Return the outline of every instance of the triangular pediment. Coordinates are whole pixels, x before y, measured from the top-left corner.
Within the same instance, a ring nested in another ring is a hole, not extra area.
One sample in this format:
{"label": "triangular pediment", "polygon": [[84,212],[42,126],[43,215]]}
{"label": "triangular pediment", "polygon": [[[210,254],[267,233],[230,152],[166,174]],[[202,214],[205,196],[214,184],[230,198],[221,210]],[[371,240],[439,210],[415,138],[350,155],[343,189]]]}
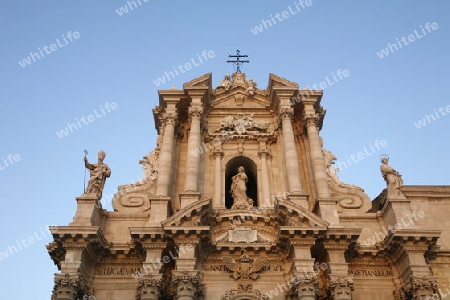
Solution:
{"label": "triangular pediment", "polygon": [[236,107],[240,107],[246,109],[266,109],[270,103],[266,96],[258,90],[253,96],[249,96],[242,87],[236,87],[231,91],[227,92],[223,90],[217,92],[212,102],[213,108],[228,109],[236,109]]}
{"label": "triangular pediment", "polygon": [[278,217],[280,221],[280,226],[293,227],[302,227],[309,228],[326,229],[329,225],[329,223],[325,221],[302,206],[298,205],[291,201],[287,200],[277,200],[275,203],[275,213]]}
{"label": "triangular pediment", "polygon": [[212,210],[211,197],[206,197],[198,201],[194,202],[187,206],[183,208],[179,211],[166,220],[160,223],[164,228],[169,227],[185,227],[200,226],[204,225],[203,220]]}
{"label": "triangular pediment", "polygon": [[183,89],[187,90],[195,88],[205,88],[212,89],[212,73],[208,73],[201,76],[183,84]]}
{"label": "triangular pediment", "polygon": [[299,88],[298,84],[281,77],[278,76],[274,74],[270,73],[269,77],[268,88],[270,90],[274,88],[274,87],[279,88],[284,88],[296,90]]}

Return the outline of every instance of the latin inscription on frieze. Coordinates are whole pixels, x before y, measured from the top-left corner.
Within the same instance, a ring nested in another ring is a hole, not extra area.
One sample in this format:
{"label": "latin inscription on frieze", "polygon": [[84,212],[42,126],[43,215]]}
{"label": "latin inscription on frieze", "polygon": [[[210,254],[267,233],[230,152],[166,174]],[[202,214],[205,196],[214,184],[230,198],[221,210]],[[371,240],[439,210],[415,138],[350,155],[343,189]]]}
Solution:
{"label": "latin inscription on frieze", "polygon": [[357,276],[391,276],[393,275],[392,270],[386,270],[378,269],[380,270],[372,269],[364,269],[360,270],[348,270],[348,274],[350,275]]}
{"label": "latin inscription on frieze", "polygon": [[[276,264],[278,265],[265,265],[261,270],[261,271],[268,272],[278,272],[285,271],[285,266],[280,264]],[[203,266],[202,270],[205,271],[223,272],[227,272],[227,270],[225,267],[225,265],[221,265],[217,264],[218,265],[207,265]]]}
{"label": "latin inscription on frieze", "polygon": [[130,276],[140,271],[142,269],[138,268],[134,268],[116,267],[107,267],[103,268],[100,268],[95,271],[95,275],[107,275],[126,276]]}

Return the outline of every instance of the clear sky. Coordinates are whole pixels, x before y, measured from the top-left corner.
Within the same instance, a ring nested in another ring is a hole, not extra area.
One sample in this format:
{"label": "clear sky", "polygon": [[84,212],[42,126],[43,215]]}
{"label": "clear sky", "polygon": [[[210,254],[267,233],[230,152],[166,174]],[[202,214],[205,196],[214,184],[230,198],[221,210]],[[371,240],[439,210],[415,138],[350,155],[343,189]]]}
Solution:
{"label": "clear sky", "polygon": [[[327,111],[321,134],[326,148],[332,151],[341,163],[340,180],[364,187],[371,200],[386,187],[379,170],[379,155],[390,155],[390,164],[402,174],[406,185],[449,185],[448,131],[450,122],[450,100],[445,90],[449,85],[450,22],[448,1],[359,1],[355,0],[339,1],[311,0],[302,4],[298,1],[156,1],[135,0],[136,6],[124,0],[94,1],[24,0],[0,2],[0,31],[2,39],[0,50],[1,89],[0,116],[0,183],[1,199],[0,222],[1,228],[0,251],[10,253],[0,261],[1,299],[49,299],[53,285],[53,273],[58,272],[44,247],[51,239],[45,225],[68,225],[76,210],[75,197],[83,192],[83,150],[89,150],[88,158],[95,163],[97,151],[104,149],[107,154],[105,161],[113,171],[103,193],[111,196],[120,185],[141,179],[142,171],[138,161],[156,145],[156,133],[151,109],[158,104],[157,89],[181,88],[184,83],[211,71],[215,87],[225,74],[234,72],[232,66],[224,61],[238,49],[249,56],[250,63],[242,70],[265,90],[270,72],[306,87],[326,82],[322,104]],[[187,64],[193,59],[199,64],[164,83],[156,80],[177,66]],[[212,50],[215,56],[200,64],[196,55]],[[35,236],[25,248],[16,244]],[[83,125],[69,132],[68,122]],[[113,208],[107,199],[102,205],[109,210]],[[384,140],[384,147],[374,145]],[[347,76],[336,76],[346,70]]]}

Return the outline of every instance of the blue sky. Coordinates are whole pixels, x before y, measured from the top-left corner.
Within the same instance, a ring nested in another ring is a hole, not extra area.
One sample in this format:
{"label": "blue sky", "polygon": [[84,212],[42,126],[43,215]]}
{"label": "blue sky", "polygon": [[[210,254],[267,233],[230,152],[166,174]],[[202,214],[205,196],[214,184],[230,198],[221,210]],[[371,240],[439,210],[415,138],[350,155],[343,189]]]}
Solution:
{"label": "blue sky", "polygon": [[[0,50],[1,86],[0,151],[1,229],[0,252],[17,245],[17,241],[37,235],[40,239],[0,261],[2,299],[49,299],[53,284],[53,274],[57,271],[44,246],[51,240],[49,233],[40,230],[48,225],[66,225],[72,220],[76,207],[75,197],[83,192],[83,150],[88,149],[90,161],[95,161],[97,152],[103,148],[107,154],[105,161],[112,168],[112,175],[106,184],[104,193],[113,194],[118,186],[141,178],[142,172],[138,161],[155,146],[156,136],[151,109],[158,104],[157,89],[181,88],[183,83],[212,71],[214,85],[218,85],[224,74],[233,72],[233,67],[225,62],[236,49],[249,56],[250,62],[242,70],[263,89],[267,87],[269,72],[308,87],[330,79],[340,70],[348,70],[348,76],[325,88],[322,103],[327,112],[321,133],[325,146],[342,161],[365,150],[370,154],[340,170],[341,181],[362,186],[373,200],[385,186],[379,171],[379,155],[390,155],[390,164],[402,174],[406,185],[447,185],[450,165],[448,134],[450,119],[445,110],[450,101],[445,91],[449,84],[450,22],[448,15],[449,1],[335,1],[313,0],[303,8],[297,1],[147,1],[143,0],[127,12],[117,10],[127,5],[127,1],[119,0],[82,2],[58,0],[1,1],[0,8],[0,29],[3,45]],[[189,62],[204,50],[215,52],[213,57],[158,87],[154,82],[175,66]],[[55,133],[93,113],[93,120],[61,138]],[[377,141],[386,140],[387,147],[371,150]],[[254,34],[256,26],[264,26],[263,19],[267,27]],[[18,63],[28,58],[30,64],[23,67]],[[108,104],[116,103],[116,109],[105,110]],[[113,209],[108,201],[104,201],[104,208]],[[380,58],[382,48],[389,54]],[[275,21],[270,27],[271,14]]]}

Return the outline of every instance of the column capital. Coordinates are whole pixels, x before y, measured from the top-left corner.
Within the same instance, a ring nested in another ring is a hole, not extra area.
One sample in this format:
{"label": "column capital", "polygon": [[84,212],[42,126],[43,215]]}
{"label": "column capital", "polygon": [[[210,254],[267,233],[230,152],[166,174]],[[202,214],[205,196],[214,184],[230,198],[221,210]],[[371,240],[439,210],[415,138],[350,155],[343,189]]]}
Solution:
{"label": "column capital", "polygon": [[203,288],[200,282],[200,279],[198,271],[185,271],[181,272],[177,271],[172,271],[172,287],[171,291],[174,296],[174,299],[190,299],[195,300],[199,294],[203,294]]}
{"label": "column capital", "polygon": [[54,286],[52,295],[52,299],[58,300],[59,299],[76,299],[81,296],[89,296],[89,289],[83,277],[79,274],[72,274],[66,273],[64,274],[55,274],[54,281]]}
{"label": "column capital", "polygon": [[290,289],[287,294],[296,298],[301,299],[301,297],[305,297],[309,296],[315,298],[315,296],[318,291],[318,274],[314,272],[305,272],[303,273],[295,274],[294,272],[290,277],[289,285]]}
{"label": "column capital", "polygon": [[203,117],[203,107],[199,106],[191,106],[188,108],[188,112],[189,118],[190,120],[194,119],[198,119],[198,120],[202,121]]}
{"label": "column capital", "polygon": [[220,150],[216,150],[212,151],[212,152],[210,156],[212,159],[219,158],[221,159],[224,155],[224,152]]}
{"label": "column capital", "polygon": [[176,126],[178,122],[178,117],[176,113],[165,113],[162,115],[164,123],[165,126],[169,124]]}
{"label": "column capital", "polygon": [[262,138],[257,140],[259,141],[258,156],[261,158],[267,158],[271,157],[271,153],[269,148],[267,146],[267,138]]}
{"label": "column capital", "polygon": [[410,281],[406,284],[400,290],[396,291],[395,295],[397,299],[401,299],[406,296],[407,297],[403,299],[434,299],[438,300],[441,299],[438,290],[437,282],[437,278],[428,276],[424,277],[411,276]]}
{"label": "column capital", "polygon": [[138,275],[138,283],[137,287],[136,292],[137,299],[143,300],[150,299],[159,299],[160,294],[161,295],[164,288],[164,282],[162,278],[162,274],[154,275],[150,274]]}
{"label": "column capital", "polygon": [[278,112],[280,121],[282,122],[284,120],[289,119],[291,122],[294,113],[294,109],[291,107],[280,107]]}
{"label": "column capital", "polygon": [[335,299],[351,299],[352,291],[354,291],[354,285],[353,276],[351,275],[336,275],[330,274],[329,276],[329,280],[328,287],[329,291],[334,298]]}
{"label": "column capital", "polygon": [[303,116],[303,126],[306,127],[310,126],[314,126],[318,127],[320,118],[318,114],[314,113],[304,113]]}

